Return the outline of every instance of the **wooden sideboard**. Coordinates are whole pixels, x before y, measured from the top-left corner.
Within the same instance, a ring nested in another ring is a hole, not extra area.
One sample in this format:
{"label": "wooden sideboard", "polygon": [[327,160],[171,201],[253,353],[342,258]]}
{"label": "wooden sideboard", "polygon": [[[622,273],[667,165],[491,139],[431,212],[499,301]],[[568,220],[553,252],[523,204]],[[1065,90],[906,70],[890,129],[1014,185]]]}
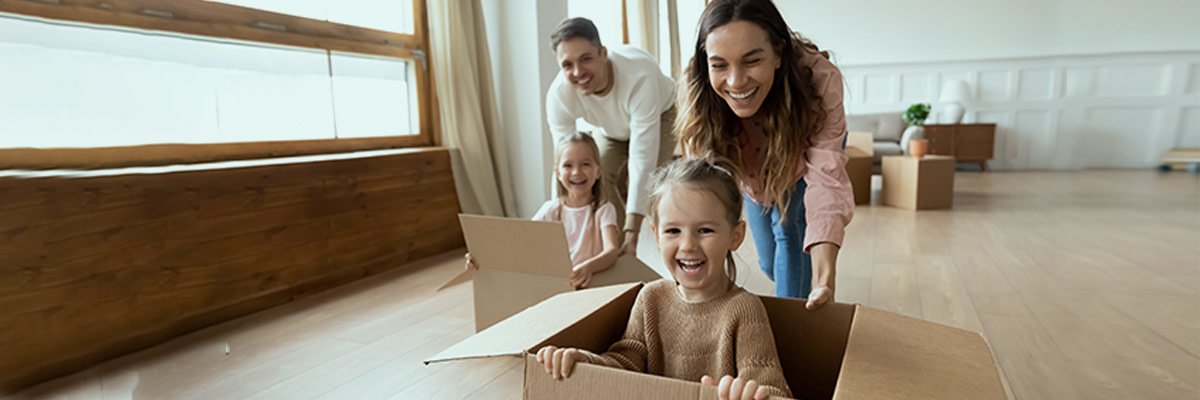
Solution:
{"label": "wooden sideboard", "polygon": [[929,154],[954,156],[958,162],[978,162],[984,171],[988,171],[987,161],[993,158],[995,138],[996,124],[925,124],[924,129],[924,136],[929,142]]}

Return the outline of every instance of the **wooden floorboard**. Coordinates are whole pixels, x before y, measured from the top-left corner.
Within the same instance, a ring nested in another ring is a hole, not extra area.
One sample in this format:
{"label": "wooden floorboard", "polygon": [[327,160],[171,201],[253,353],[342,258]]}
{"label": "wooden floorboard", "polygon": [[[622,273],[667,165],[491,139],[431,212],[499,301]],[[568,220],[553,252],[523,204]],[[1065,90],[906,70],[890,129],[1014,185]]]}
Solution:
{"label": "wooden floorboard", "polygon": [[[1200,181],[1193,175],[1114,171],[1087,172],[958,173],[953,210],[914,212],[877,206],[860,206],[847,234],[839,263],[838,298],[983,333],[993,350],[1013,398],[1019,399],[1194,399],[1200,396]],[[461,269],[461,252],[455,251],[181,337],[167,343],[25,390],[17,398],[84,399],[520,399],[523,369],[518,358],[426,365],[421,361],[473,333],[470,284],[434,291]],[[770,293],[774,287],[759,270],[752,240],[738,251],[739,282],[755,293]],[[639,241],[639,256],[660,271],[664,267],[650,236]]]}

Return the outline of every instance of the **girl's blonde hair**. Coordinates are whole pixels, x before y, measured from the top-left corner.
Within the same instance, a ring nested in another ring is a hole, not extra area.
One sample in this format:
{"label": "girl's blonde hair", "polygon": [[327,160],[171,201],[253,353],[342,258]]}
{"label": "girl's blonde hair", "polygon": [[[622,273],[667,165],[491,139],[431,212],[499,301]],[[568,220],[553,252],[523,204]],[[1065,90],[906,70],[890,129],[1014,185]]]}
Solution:
{"label": "girl's blonde hair", "polygon": [[[684,117],[677,119],[675,130],[688,156],[728,158],[738,165],[744,165],[736,132],[739,119],[711,87],[708,69],[707,37],[715,29],[736,21],[748,21],[763,29],[781,62],[781,67],[775,70],[774,82],[761,106],[760,113],[764,114],[763,128],[768,143],[765,161],[756,174],[762,181],[763,196],[773,200],[785,217],[796,185],[795,179],[812,136],[822,127],[827,117],[820,94],[813,81],[813,71],[806,60],[812,57],[829,57],[811,42],[789,29],[777,8],[768,0],[716,0],[708,4],[702,15],[693,57],[686,68],[678,105]],[[735,178],[743,180],[753,179],[739,173]]]}
{"label": "girl's blonde hair", "polygon": [[560,203],[565,199],[568,193],[566,188],[557,175],[562,162],[562,158],[572,144],[579,143],[585,144],[590,150],[597,169],[597,177],[591,190],[593,198],[591,203],[593,213],[602,205],[608,201],[608,194],[603,181],[604,172],[600,162],[600,153],[597,144],[591,135],[581,132],[575,132],[558,140],[555,152],[555,168],[557,192]]}
{"label": "girl's blonde hair", "polygon": [[[741,192],[734,178],[738,172],[736,166],[726,159],[685,158],[676,160],[657,170],[652,177],[648,214],[653,225],[658,226],[659,222],[658,207],[663,195],[674,187],[682,186],[711,193],[719,200],[725,211],[725,217],[732,227],[736,226],[741,218],[743,207]],[[732,284],[736,279],[736,264],[734,260],[732,250],[726,253],[726,273]]]}

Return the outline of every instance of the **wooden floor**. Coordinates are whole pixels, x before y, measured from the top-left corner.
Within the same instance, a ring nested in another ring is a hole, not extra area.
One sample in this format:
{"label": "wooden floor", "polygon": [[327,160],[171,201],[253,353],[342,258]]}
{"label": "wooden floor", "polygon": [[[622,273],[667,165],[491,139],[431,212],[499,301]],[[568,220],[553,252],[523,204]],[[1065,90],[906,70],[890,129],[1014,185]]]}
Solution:
{"label": "wooden floor", "polygon": [[[1104,171],[1067,173],[958,173],[954,210],[913,212],[876,206],[861,206],[848,232],[839,267],[837,298],[985,333],[1016,399],[1194,399],[1200,396],[1200,179],[1195,174]],[[460,270],[461,253],[455,252],[186,336],[173,341],[24,391],[19,398],[108,399],[520,399],[521,376],[517,359],[425,366],[419,361],[472,334],[469,284],[436,294],[433,289]],[[740,250],[743,285],[761,294],[772,288],[756,267],[752,244]],[[652,239],[641,240],[641,257],[661,269]]]}

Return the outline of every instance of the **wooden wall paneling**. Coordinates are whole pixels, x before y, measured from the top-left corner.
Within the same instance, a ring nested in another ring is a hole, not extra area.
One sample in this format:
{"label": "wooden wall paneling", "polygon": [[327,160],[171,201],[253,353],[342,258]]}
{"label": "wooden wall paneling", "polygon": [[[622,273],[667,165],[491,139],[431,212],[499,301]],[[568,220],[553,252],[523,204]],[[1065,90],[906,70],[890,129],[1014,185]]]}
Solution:
{"label": "wooden wall paneling", "polygon": [[135,146],[88,148],[0,148],[0,169],[56,169],[69,168],[92,169],[138,166],[154,166],[306,155],[352,152],[366,150],[389,149],[430,144],[423,137],[414,135],[370,138],[322,139],[311,140],[202,144],[159,144]]}
{"label": "wooden wall paneling", "polygon": [[446,149],[426,149],[372,157],[223,169],[92,177],[0,177],[0,250],[0,329],[0,346],[11,350],[0,362],[0,389],[6,390],[62,374],[218,322],[464,245],[457,221],[458,204]]}

